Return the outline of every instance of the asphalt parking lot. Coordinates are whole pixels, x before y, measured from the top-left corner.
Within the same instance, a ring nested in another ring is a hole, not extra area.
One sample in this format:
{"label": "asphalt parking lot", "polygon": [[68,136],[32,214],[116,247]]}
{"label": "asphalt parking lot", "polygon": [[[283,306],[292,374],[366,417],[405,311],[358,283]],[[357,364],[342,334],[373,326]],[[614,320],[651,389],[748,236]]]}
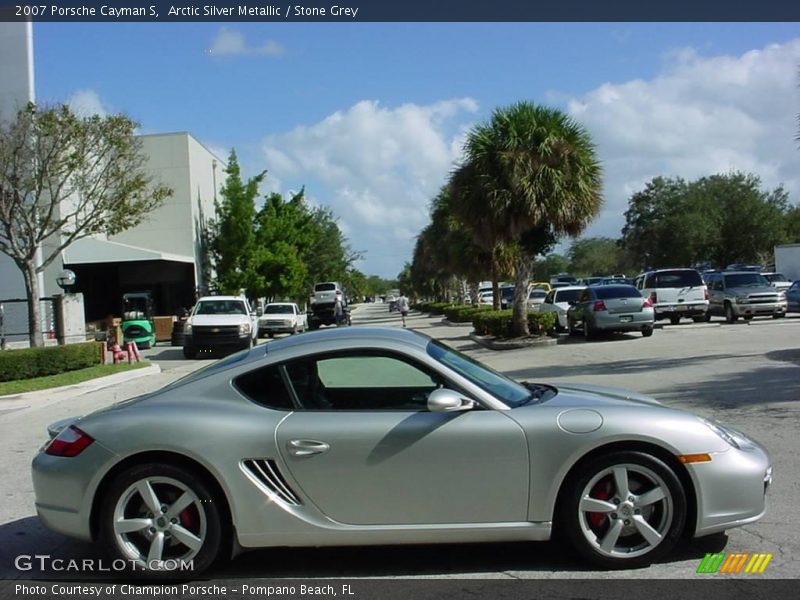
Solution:
{"label": "asphalt parking lot", "polygon": [[[579,382],[625,387],[652,394],[661,401],[727,422],[765,444],[773,457],[775,476],[769,496],[769,512],[763,520],[720,536],[685,544],[663,561],[644,569],[616,572],[597,572],[551,543],[310,549],[271,549],[244,554],[208,574],[215,580],[273,577],[572,578],[698,578],[697,567],[707,551],[773,552],[774,556],[762,578],[796,578],[800,572],[800,515],[796,498],[800,497],[800,470],[796,459],[800,446],[800,314],[779,320],[761,319],[729,325],[723,323],[664,325],[649,339],[633,333],[587,341],[563,336],[554,344],[500,352],[483,348],[469,337],[470,326],[447,326],[437,318],[411,313],[408,326],[438,338],[516,378],[554,383]],[[209,361],[186,361],[178,347],[158,346],[144,354],[162,367],[162,372],[110,388],[74,396],[0,400],[0,433],[7,449],[0,466],[4,499],[0,508],[0,579],[52,578],[58,574],[18,570],[13,562],[19,554],[49,554],[54,557],[83,558],[103,556],[97,547],[46,531],[34,515],[29,463],[45,439],[45,425],[57,419],[85,412],[156,389]],[[400,315],[388,312],[386,304],[368,304],[354,310],[354,324],[400,326]]]}

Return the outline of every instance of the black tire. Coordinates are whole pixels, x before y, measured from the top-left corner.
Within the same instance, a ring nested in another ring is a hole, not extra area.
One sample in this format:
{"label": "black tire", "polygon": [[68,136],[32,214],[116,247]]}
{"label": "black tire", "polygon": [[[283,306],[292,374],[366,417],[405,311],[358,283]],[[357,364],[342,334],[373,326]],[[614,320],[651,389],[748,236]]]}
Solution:
{"label": "black tire", "polygon": [[269,339],[273,339],[275,334],[271,332],[267,334],[267,335]]}
{"label": "black tire", "polygon": [[786,316],[785,313],[773,313],[772,318],[775,319],[783,318]]}
{"label": "black tire", "polygon": [[[194,576],[208,569],[222,554],[227,534],[220,499],[215,497],[207,483],[197,474],[169,464],[144,464],[134,466],[118,475],[109,486],[101,500],[99,538],[103,545],[114,559],[121,559],[134,570],[155,578],[162,577],[172,578],[185,573],[170,567],[170,561],[192,561]],[[137,531],[119,532],[114,528],[120,518],[149,519],[152,524]],[[150,560],[148,555],[156,541],[156,536],[163,538],[163,549],[158,555],[165,568],[158,568],[159,563]],[[170,511],[177,499],[188,497],[189,504],[171,516]],[[153,492],[153,499],[147,502],[137,486],[144,485]],[[155,510],[153,504],[161,504]]]}
{"label": "black tire", "polygon": [[706,312],[703,318],[704,318],[705,322],[710,322],[711,320],[712,315],[710,311],[710,310]]}
{"label": "black tire", "polygon": [[593,340],[596,336],[596,332],[594,328],[590,324],[587,319],[583,319],[583,332],[585,340]]}
{"label": "black tire", "polygon": [[669,317],[669,320],[672,325],[677,325],[680,323],[681,317],[676,315],[674,315]]}
{"label": "black tire", "polygon": [[197,351],[195,348],[191,347],[184,346],[183,349],[183,353],[185,358],[188,359],[193,360],[191,359],[196,359],[197,355]]}
{"label": "black tire", "polygon": [[[687,505],[684,489],[672,469],[659,459],[644,452],[622,451],[600,456],[580,466],[565,484],[560,496],[558,527],[572,547],[586,559],[604,568],[633,568],[647,566],[670,551],[680,539],[686,521]],[[597,507],[608,507],[608,511],[587,511],[587,500],[595,500]],[[626,489],[620,489],[616,475],[623,471]],[[648,503],[648,492],[654,492],[652,496],[664,495]],[[642,530],[649,536],[649,540],[643,535]]]}
{"label": "black tire", "polygon": [[753,319],[754,315],[750,314],[751,315],[744,315],[743,318],[745,321],[749,321]]}
{"label": "black tire", "polygon": [[574,320],[570,318],[568,318],[568,322],[567,326],[568,330],[568,335],[572,336],[576,336],[578,335],[578,331],[576,329]]}
{"label": "black tire", "polygon": [[652,326],[646,326],[644,327],[643,327],[641,332],[644,338],[645,337],[650,337],[653,335],[654,329]]}
{"label": "black tire", "polygon": [[738,317],[733,311],[731,304],[726,302],[725,305],[725,319],[728,324],[732,324],[737,321]]}

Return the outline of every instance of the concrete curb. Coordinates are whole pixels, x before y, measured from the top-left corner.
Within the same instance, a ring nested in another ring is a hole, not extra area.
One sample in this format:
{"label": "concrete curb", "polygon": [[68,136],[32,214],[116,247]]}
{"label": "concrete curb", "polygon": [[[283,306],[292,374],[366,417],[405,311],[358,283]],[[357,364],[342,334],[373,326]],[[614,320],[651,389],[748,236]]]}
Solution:
{"label": "concrete curb", "polygon": [[62,387],[46,389],[12,395],[0,396],[0,408],[13,408],[15,401],[27,403],[33,401],[45,399],[62,399],[67,397],[78,396],[91,392],[139,378],[155,375],[161,372],[161,366],[152,362],[150,366],[117,373]]}
{"label": "concrete curb", "polygon": [[556,345],[559,339],[546,336],[535,338],[512,340],[498,340],[491,336],[479,336],[473,333],[469,333],[469,338],[480,345],[492,350],[498,351]]}

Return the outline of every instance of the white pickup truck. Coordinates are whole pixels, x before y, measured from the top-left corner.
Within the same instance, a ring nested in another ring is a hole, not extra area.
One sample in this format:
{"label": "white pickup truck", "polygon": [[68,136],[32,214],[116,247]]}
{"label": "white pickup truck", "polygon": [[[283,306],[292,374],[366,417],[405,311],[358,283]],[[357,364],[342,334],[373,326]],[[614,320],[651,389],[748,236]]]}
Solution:
{"label": "white pickup truck", "polygon": [[209,296],[198,299],[184,326],[185,338],[183,349],[184,357],[193,359],[200,353],[210,353],[216,351],[228,351],[249,348],[254,345],[258,332],[258,321],[246,298],[238,296]]}
{"label": "white pickup truck", "polygon": [[258,320],[258,335],[262,337],[267,334],[271,339],[277,333],[288,333],[293,334],[306,331],[308,327],[307,315],[300,310],[296,303],[292,303],[281,302],[279,303],[269,303],[264,309],[263,313]]}

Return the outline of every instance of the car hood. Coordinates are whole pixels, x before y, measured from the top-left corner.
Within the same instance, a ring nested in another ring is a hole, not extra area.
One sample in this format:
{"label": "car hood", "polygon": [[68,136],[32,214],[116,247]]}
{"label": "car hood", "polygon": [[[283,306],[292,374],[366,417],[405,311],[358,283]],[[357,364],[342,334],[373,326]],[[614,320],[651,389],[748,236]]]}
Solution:
{"label": "car hood", "polygon": [[242,314],[238,315],[196,315],[190,318],[190,323],[194,326],[213,326],[236,325],[249,322],[250,318],[245,315]]}
{"label": "car hood", "polygon": [[596,385],[566,383],[558,385],[559,394],[544,402],[550,405],[574,406],[578,405],[587,407],[592,406],[629,405],[650,406],[662,406],[662,404],[653,397],[630,390],[620,388]]}

